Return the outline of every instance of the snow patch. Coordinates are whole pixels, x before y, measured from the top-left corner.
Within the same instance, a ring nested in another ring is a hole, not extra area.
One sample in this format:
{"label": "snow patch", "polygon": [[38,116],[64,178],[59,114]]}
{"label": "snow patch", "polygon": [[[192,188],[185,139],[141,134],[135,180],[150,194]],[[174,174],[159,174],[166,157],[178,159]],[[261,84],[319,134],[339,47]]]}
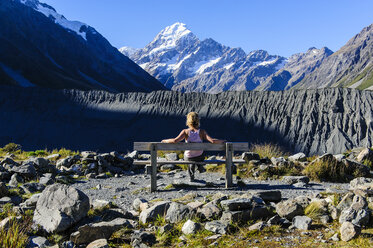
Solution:
{"label": "snow patch", "polygon": [[264,66],[276,63],[277,61],[277,59],[273,59],[275,60],[264,61],[256,64],[259,66]]}
{"label": "snow patch", "polygon": [[141,49],[130,47],[125,46],[123,47],[122,47],[118,49],[119,51],[120,52],[125,55],[130,57],[135,54],[138,50],[139,50]]}
{"label": "snow patch", "polygon": [[221,57],[215,57],[208,61],[201,61],[195,64],[193,68],[189,69],[195,74],[201,74],[208,68],[212,66],[220,61]]}
{"label": "snow patch", "polygon": [[19,84],[19,86],[26,87],[34,87],[36,86],[27,79],[19,72],[12,69],[13,68],[8,67],[5,65],[1,63],[0,62],[0,67],[4,70],[7,75],[9,76]]}
{"label": "snow patch", "polygon": [[282,62],[277,65],[276,64],[275,70],[277,71],[283,68],[288,62],[287,58],[286,60],[285,58]]}
{"label": "snow patch", "polygon": [[234,63],[231,63],[223,67],[227,70],[228,70],[236,63],[232,62]]}

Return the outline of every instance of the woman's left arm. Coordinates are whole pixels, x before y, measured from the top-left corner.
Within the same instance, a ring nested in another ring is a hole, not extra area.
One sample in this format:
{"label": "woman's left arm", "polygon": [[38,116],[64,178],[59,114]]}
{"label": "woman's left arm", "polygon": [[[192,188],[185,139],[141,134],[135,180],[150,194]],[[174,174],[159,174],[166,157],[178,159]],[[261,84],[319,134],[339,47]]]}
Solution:
{"label": "woman's left arm", "polygon": [[178,136],[176,138],[172,139],[165,139],[160,142],[165,143],[177,143],[181,141],[185,138],[185,130],[186,129],[182,130]]}

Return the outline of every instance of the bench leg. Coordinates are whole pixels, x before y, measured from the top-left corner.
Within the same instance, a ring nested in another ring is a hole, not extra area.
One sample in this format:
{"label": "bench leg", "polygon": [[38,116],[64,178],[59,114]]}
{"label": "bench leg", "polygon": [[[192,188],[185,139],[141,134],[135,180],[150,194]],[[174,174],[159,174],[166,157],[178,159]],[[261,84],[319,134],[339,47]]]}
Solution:
{"label": "bench leg", "polygon": [[232,143],[226,143],[226,176],[225,174],[226,180],[226,188],[229,188],[233,186],[232,177],[232,167],[233,161],[232,163],[233,157],[233,147]]}
{"label": "bench leg", "polygon": [[155,192],[157,189],[157,150],[155,145],[153,143],[151,146],[151,192]]}

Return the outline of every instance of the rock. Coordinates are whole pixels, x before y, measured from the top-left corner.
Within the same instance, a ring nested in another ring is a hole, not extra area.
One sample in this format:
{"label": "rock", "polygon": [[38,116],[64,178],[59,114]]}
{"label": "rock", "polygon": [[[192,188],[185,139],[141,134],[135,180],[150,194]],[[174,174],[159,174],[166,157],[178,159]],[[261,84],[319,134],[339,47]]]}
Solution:
{"label": "rock", "polygon": [[369,184],[373,183],[373,178],[359,177],[357,178],[356,178],[350,181],[350,189],[352,190],[360,186],[367,184]]}
{"label": "rock", "polygon": [[29,238],[29,242],[27,246],[27,248],[45,248],[49,247],[50,243],[49,242],[45,237],[37,236],[32,236],[30,237]]}
{"label": "rock", "polygon": [[78,228],[78,231],[71,234],[70,239],[70,240],[76,244],[86,244],[101,238],[109,239],[112,234],[116,231],[124,227],[130,228],[134,228],[133,227],[130,222],[126,219],[120,218],[115,219],[109,222],[103,222],[87,224],[82,226]]}
{"label": "rock", "polygon": [[19,187],[23,189],[21,190],[25,190],[23,191],[28,194],[32,194],[38,192],[42,192],[45,188],[45,186],[39,183],[26,183],[22,185]]}
{"label": "rock", "polygon": [[10,172],[16,173],[20,175],[24,178],[29,179],[33,179],[36,177],[37,173],[35,168],[33,165],[33,163],[29,163],[19,166],[15,166],[10,169]]}
{"label": "rock", "polygon": [[173,227],[171,224],[167,224],[159,228],[159,234],[161,234],[161,235],[170,231],[174,228]]}
{"label": "rock", "polygon": [[102,209],[108,207],[106,208],[110,208],[112,205],[112,203],[108,201],[104,200],[94,199],[91,204],[91,208],[96,209]]}
{"label": "rock", "polygon": [[355,195],[353,199],[353,201],[350,207],[356,210],[358,210],[363,209],[368,207],[368,204],[365,198],[359,195]]}
{"label": "rock", "polygon": [[221,213],[221,209],[214,203],[216,202],[209,202],[202,207],[197,210],[197,215],[204,219],[214,219],[219,218],[219,217]]}
{"label": "rock", "polygon": [[19,166],[19,164],[13,160],[13,159],[9,157],[5,157],[1,162],[0,160],[0,165],[6,165]]}
{"label": "rock", "polygon": [[259,205],[247,210],[237,211],[229,211],[223,212],[222,216],[219,220],[224,221],[230,223],[235,223],[239,222],[240,223],[244,223],[250,220],[256,220],[261,219],[270,218],[272,213],[271,212],[268,208],[264,206]]}
{"label": "rock", "polygon": [[265,190],[263,191],[255,192],[254,195],[262,199],[263,201],[268,202],[277,202],[281,201],[282,198],[281,191],[277,190]]}
{"label": "rock", "polygon": [[247,162],[247,163],[253,160],[260,160],[260,158],[259,154],[252,152],[244,152],[243,154],[242,152],[241,158]]}
{"label": "rock", "polygon": [[21,203],[22,208],[23,207],[30,207],[35,208],[38,200],[40,198],[41,194],[42,193],[40,193],[32,195],[29,199],[28,198],[25,202]]}
{"label": "rock", "polygon": [[149,208],[142,211],[139,217],[139,219],[142,223],[146,223],[149,221],[154,220],[159,216],[165,216],[169,207],[171,203],[170,201],[163,201],[157,203],[153,206]]}
{"label": "rock", "polygon": [[207,222],[205,225],[205,229],[214,233],[219,234],[226,234],[228,229],[228,223],[219,221],[218,220],[214,220],[214,221]]}
{"label": "rock", "polygon": [[19,205],[23,200],[20,196],[12,196],[10,197],[4,197],[0,198],[0,205],[5,205],[3,204],[11,203],[15,205]]}
{"label": "rock", "polygon": [[311,226],[312,222],[312,219],[306,216],[295,216],[293,219],[293,226],[298,229],[303,230],[309,230]]}
{"label": "rock", "polygon": [[9,186],[16,187],[18,187],[18,184],[23,183],[24,183],[24,179],[16,173],[12,175],[10,180],[9,182]]}
{"label": "rock", "polygon": [[1,182],[0,183],[0,198],[5,197],[3,196],[8,196],[9,192],[5,183]]}
{"label": "rock", "polygon": [[262,221],[259,222],[254,224],[250,226],[249,225],[249,230],[251,231],[253,230],[257,230],[261,231],[265,226],[266,228],[266,223]]}
{"label": "rock", "polygon": [[279,225],[281,222],[281,217],[278,215],[276,215],[272,217],[267,221],[266,225],[267,224],[268,226],[275,225]]}
{"label": "rock", "polygon": [[298,153],[288,157],[289,162],[290,161],[294,161],[293,162],[297,161],[301,162],[306,161],[306,155],[304,153],[300,152],[301,153]]}
{"label": "rock", "polygon": [[33,219],[34,223],[39,225],[48,232],[61,232],[67,229],[87,215],[87,213],[90,207],[89,199],[84,193],[79,190],[67,185],[55,184],[46,187],[37,202]]}
{"label": "rock", "polygon": [[45,185],[50,185],[54,183],[54,179],[53,181],[52,176],[50,173],[50,176],[44,176],[40,178],[39,183]]}
{"label": "rock", "polygon": [[281,157],[277,158],[273,157],[271,159],[272,164],[276,166],[280,166],[279,165],[287,162],[285,158]]}
{"label": "rock", "polygon": [[175,202],[171,202],[170,206],[167,211],[167,213],[165,217],[165,220],[171,223],[175,223],[179,222],[184,219],[189,217],[191,210],[189,207],[183,204]]}
{"label": "rock", "polygon": [[67,157],[62,159],[61,159],[56,162],[56,167],[58,168],[65,167],[69,168],[75,161],[74,157],[70,156]]}
{"label": "rock", "polygon": [[108,244],[107,239],[100,239],[96,240],[90,243],[85,247],[87,248],[109,248]]}
{"label": "rock", "polygon": [[174,164],[165,164],[161,166],[161,170],[165,171],[166,170],[172,170],[170,171],[178,169],[179,167]]}
{"label": "rock", "polygon": [[276,207],[276,211],[279,216],[285,218],[289,220],[293,219],[295,216],[299,215],[303,215],[303,207],[294,200],[292,199],[288,199],[290,200],[283,201],[277,204]]}
{"label": "rock", "polygon": [[193,234],[197,232],[201,227],[202,226],[198,223],[196,223],[191,220],[187,220],[183,226],[182,229],[182,233],[186,235]]}
{"label": "rock", "polygon": [[177,153],[169,153],[165,154],[166,159],[169,161],[174,161],[178,160],[178,156]]}
{"label": "rock", "polygon": [[354,194],[349,192],[348,194],[347,192],[347,194],[343,196],[341,200],[337,206],[338,211],[339,210],[342,210],[350,207],[353,201]]}
{"label": "rock", "polygon": [[186,205],[192,209],[192,210],[196,210],[204,205],[204,203],[199,201],[195,201],[197,202],[191,202]]}
{"label": "rock", "polygon": [[339,223],[348,222],[350,222],[356,225],[362,226],[366,226],[369,222],[369,215],[370,215],[368,211],[364,209],[356,210],[352,208],[350,208],[342,211],[339,219]]}
{"label": "rock", "polygon": [[17,220],[14,216],[11,216],[7,217],[4,219],[0,221],[0,230],[4,229],[5,230],[9,228],[14,221],[18,221]]}
{"label": "rock", "polygon": [[355,225],[350,222],[345,222],[341,225],[340,229],[341,239],[342,240],[346,242],[351,240],[359,235],[361,231],[360,227],[359,227]]}
{"label": "rock", "polygon": [[372,161],[373,159],[373,152],[372,150],[368,148],[364,148],[358,155],[356,159],[358,162],[362,162],[366,160],[368,160]]}
{"label": "rock", "polygon": [[128,154],[127,153],[127,157],[133,158],[134,159],[138,159],[139,154],[138,151],[134,150],[134,151]]}
{"label": "rock", "polygon": [[339,233],[335,233],[330,239],[333,241],[337,241],[336,242],[340,241],[338,234]]}
{"label": "rock", "polygon": [[233,211],[249,209],[256,205],[263,205],[265,204],[263,200],[262,199],[258,197],[253,196],[250,198],[237,198],[230,200],[225,200],[220,202],[221,206],[227,211]]}
{"label": "rock", "polygon": [[46,173],[49,172],[53,172],[55,169],[53,165],[50,165],[48,160],[44,158],[40,157],[35,157],[37,158],[30,158],[26,161],[28,162],[32,162],[37,171],[40,172]]}
{"label": "rock", "polygon": [[90,151],[82,151],[81,153],[82,159],[86,159],[89,158],[93,159],[97,154],[96,152]]}
{"label": "rock", "polygon": [[344,158],[345,160],[346,156],[342,154],[335,154],[337,155],[333,155],[335,159],[339,162],[341,162]]}
{"label": "rock", "polygon": [[281,180],[287,184],[294,185],[292,184],[301,183],[308,184],[310,180],[307,176],[283,176]]}
{"label": "rock", "polygon": [[142,247],[144,247],[140,245],[145,244],[151,246],[155,243],[156,243],[156,238],[154,234],[142,231],[136,231],[132,234],[131,239],[131,243],[133,247],[137,247],[137,246]]}
{"label": "rock", "polygon": [[48,156],[47,155],[46,159],[51,160],[55,160],[60,158],[62,156],[59,154],[52,154]]}

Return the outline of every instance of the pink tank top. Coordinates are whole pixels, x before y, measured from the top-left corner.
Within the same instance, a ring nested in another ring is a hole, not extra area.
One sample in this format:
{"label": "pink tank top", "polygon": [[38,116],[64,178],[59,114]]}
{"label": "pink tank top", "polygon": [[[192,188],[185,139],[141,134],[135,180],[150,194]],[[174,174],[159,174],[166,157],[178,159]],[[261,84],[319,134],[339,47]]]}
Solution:
{"label": "pink tank top", "polygon": [[[186,141],[186,143],[202,143],[202,141],[199,134],[200,130],[199,129],[196,131],[191,130],[190,129],[188,138]],[[184,154],[184,157],[190,158],[197,157],[203,154],[203,150],[186,150]]]}

